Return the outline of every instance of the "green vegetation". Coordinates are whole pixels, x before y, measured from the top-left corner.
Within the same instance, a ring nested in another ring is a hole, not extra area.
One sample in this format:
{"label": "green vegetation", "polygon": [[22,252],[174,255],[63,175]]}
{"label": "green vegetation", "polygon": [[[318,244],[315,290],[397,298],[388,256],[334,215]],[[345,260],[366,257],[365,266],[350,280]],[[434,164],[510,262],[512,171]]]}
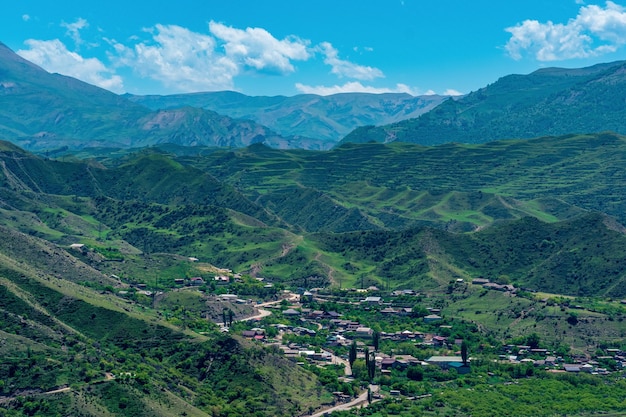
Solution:
{"label": "green vegetation", "polygon": [[453,142],[470,143],[483,143],[495,140],[569,134],[574,133],[580,134],[610,130],[626,134],[623,121],[626,114],[618,94],[625,89],[623,74],[624,62],[620,61],[579,69],[544,68],[527,75],[509,75],[487,86],[458,99],[449,99],[431,111],[419,117],[380,127],[369,126],[357,129],[343,139],[343,143],[387,142],[391,140],[429,145]]}
{"label": "green vegetation", "polygon": [[[258,144],[243,150],[172,154],[152,149],[93,162],[48,160],[7,146],[0,156],[5,168],[0,175],[0,194],[3,198],[0,249],[0,365],[0,411],[10,415],[62,415],[85,409],[84,415],[172,415],[173,410],[185,410],[186,415],[300,415],[336,401],[336,395],[358,396],[371,381],[382,387],[384,397],[430,396],[411,402],[382,400],[366,410],[376,413],[383,406],[389,415],[446,413],[486,415],[486,404],[457,396],[457,392],[498,392],[505,399],[495,412],[512,407],[506,401],[524,397],[525,381],[539,379],[557,399],[569,385],[591,405],[574,409],[580,414],[598,404],[597,379],[568,380],[525,364],[493,363],[507,346],[526,343],[553,351],[566,358],[591,352],[612,374],[598,377],[610,390],[604,412],[621,412],[621,404],[609,398],[620,387],[618,363],[606,352],[625,347],[623,321],[626,311],[620,300],[625,297],[623,249],[626,245],[621,215],[621,136],[604,134],[493,143],[479,146],[347,145],[330,152],[278,151]],[[254,302],[279,301],[284,289],[303,290],[322,287],[321,298],[304,299],[302,307],[317,311],[333,311],[373,330],[372,337],[355,337],[354,329],[344,335],[359,342],[357,356],[351,356],[349,346],[336,346],[334,352],[351,360],[355,381],[343,381],[342,366],[322,368],[288,361],[276,348],[240,338],[241,332],[273,324],[307,328],[303,333],[283,333],[270,325],[264,337],[318,351],[326,348],[333,326],[328,318],[315,324],[272,314],[260,322],[240,320],[254,314]],[[436,354],[466,355],[473,370],[470,374],[413,367],[382,373],[371,354],[411,355],[422,360]],[[408,340],[391,340],[386,334],[406,331],[434,335],[461,343],[437,347]],[[358,306],[365,294],[350,289],[375,287],[366,295],[379,295],[395,309],[411,308],[411,313],[385,315],[383,305]],[[511,285],[505,292],[469,283],[480,276],[497,285]],[[444,316],[433,324],[423,321],[430,309]],[[573,409],[546,403],[546,409],[574,415]],[[517,404],[521,414],[534,410],[528,399]],[[420,294],[389,296],[394,290],[411,289]],[[227,322],[231,334],[221,334],[217,323]],[[218,296],[229,293],[239,300],[221,301]]]}

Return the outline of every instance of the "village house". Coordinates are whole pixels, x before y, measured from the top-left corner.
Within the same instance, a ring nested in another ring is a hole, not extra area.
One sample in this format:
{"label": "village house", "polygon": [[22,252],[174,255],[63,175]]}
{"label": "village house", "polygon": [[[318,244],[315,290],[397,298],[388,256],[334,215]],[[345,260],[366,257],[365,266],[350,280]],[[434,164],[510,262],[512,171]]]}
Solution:
{"label": "village house", "polygon": [[205,284],[205,281],[200,277],[193,277],[189,279],[192,286],[200,286]]}
{"label": "village house", "polygon": [[230,283],[230,277],[225,275],[218,275],[214,277],[214,281],[219,284],[226,284]]}
{"label": "village house", "polygon": [[346,331],[354,331],[361,326],[359,322],[352,321],[348,320],[336,319],[331,319],[330,322],[330,327],[340,329]]}
{"label": "village house", "polygon": [[444,370],[452,369],[456,369],[459,374],[465,374],[470,372],[469,360],[467,364],[464,364],[461,356],[433,356],[425,360],[428,364],[437,366]]}
{"label": "village house", "polygon": [[362,303],[371,304],[381,304],[382,302],[382,297],[378,296],[369,296],[367,297],[361,301]]}
{"label": "village house", "polygon": [[242,336],[248,339],[260,340],[264,340],[265,338],[265,330],[263,329],[258,328],[254,328],[249,330],[245,330],[242,332]]}
{"label": "village house", "polygon": [[290,308],[290,309],[285,310],[281,313],[285,316],[299,316],[301,313],[298,311],[294,309]]}
{"label": "village house", "polygon": [[436,335],[432,337],[432,342],[434,346],[439,347],[443,346],[447,342],[447,338],[445,337]]}
{"label": "village house", "polygon": [[429,314],[431,315],[428,315],[423,318],[425,324],[426,323],[434,323],[442,320],[442,317],[438,315],[434,314]]}
{"label": "village house", "polygon": [[221,294],[220,296],[219,294],[219,299],[223,301],[236,301],[238,298],[239,297],[235,294]]}
{"label": "village house", "polygon": [[355,337],[359,337],[366,338],[372,337],[373,331],[371,328],[367,327],[358,327],[355,332]]}

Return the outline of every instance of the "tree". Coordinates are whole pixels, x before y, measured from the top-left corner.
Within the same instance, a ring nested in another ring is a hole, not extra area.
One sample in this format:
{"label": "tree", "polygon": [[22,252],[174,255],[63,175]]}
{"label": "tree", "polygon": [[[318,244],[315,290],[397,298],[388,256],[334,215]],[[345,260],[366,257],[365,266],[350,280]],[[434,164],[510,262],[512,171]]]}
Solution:
{"label": "tree", "polygon": [[378,331],[374,331],[372,337],[372,344],[373,342],[374,351],[378,351],[379,350],[380,338],[380,332]]}
{"label": "tree", "polygon": [[407,373],[407,377],[412,380],[415,381],[422,381],[424,377],[424,372],[421,366],[412,366],[408,368]]}
{"label": "tree", "polygon": [[528,336],[527,335],[526,342],[528,346],[530,346],[531,349],[535,349],[539,347],[540,342],[540,338],[538,334],[537,333],[533,333]]}
{"label": "tree", "polygon": [[570,312],[569,317],[568,315],[567,322],[571,325],[576,325],[578,322],[578,315],[574,312]]}
{"label": "tree", "polygon": [[352,368],[354,363],[357,357],[357,347],[356,340],[353,340],[351,345],[350,346],[349,354],[348,358],[349,364],[352,370]]}
{"label": "tree", "polygon": [[463,340],[461,346],[461,354],[463,365],[467,366],[468,362],[468,345],[466,340]]}
{"label": "tree", "polygon": [[371,351],[371,356],[368,362],[367,366],[368,374],[370,382],[374,380],[376,369],[376,362],[375,353]]}
{"label": "tree", "polygon": [[230,309],[228,309],[228,313],[229,327],[231,327],[232,326],[234,314],[232,310]]}

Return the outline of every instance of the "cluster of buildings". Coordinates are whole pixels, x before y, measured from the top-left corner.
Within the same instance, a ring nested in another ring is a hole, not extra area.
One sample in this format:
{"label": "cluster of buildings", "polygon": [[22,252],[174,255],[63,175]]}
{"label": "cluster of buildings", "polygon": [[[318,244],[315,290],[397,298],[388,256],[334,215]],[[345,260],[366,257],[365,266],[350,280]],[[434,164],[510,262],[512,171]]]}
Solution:
{"label": "cluster of buildings", "polygon": [[591,357],[587,355],[580,354],[571,356],[571,363],[567,363],[561,356],[555,356],[550,350],[527,346],[517,345],[508,345],[504,347],[504,353],[500,355],[500,360],[518,364],[526,363],[543,368],[551,372],[585,373],[596,374],[607,374],[610,372],[605,365],[608,364],[617,369],[626,369],[626,352],[619,349],[606,349],[606,355]]}

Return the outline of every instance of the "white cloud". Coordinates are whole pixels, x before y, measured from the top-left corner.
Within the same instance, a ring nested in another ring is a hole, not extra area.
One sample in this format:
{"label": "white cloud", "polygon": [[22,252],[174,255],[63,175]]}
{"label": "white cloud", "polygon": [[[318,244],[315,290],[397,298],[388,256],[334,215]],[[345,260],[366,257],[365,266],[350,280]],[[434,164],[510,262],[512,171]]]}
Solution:
{"label": "white cloud", "polygon": [[76,47],[80,47],[83,42],[79,31],[89,26],[88,21],[82,18],[78,18],[74,23],[69,23],[62,22],[61,26],[67,28],[66,35],[72,38],[74,42]]}
{"label": "white cloud", "polygon": [[[443,95],[448,96],[460,96],[464,94],[454,89],[448,89],[443,92]],[[435,94],[434,92],[433,94]]]}
{"label": "white cloud", "polygon": [[338,52],[329,42],[324,42],[319,45],[320,52],[325,55],[324,62],[332,67],[331,73],[341,77],[353,78],[359,80],[371,80],[378,78],[384,77],[383,72],[379,69],[367,66],[363,66],[344,60],[338,59]]}
{"label": "white cloud", "polygon": [[63,43],[57,39],[46,41],[30,39],[24,42],[31,49],[19,50],[16,52],[24,58],[40,66],[50,72],[54,72],[74,77],[88,83],[116,92],[123,92],[123,83],[120,76],[116,75],[99,60],[95,58],[85,58],[74,52],[69,51]]}
{"label": "white cloud", "polygon": [[566,23],[554,23],[550,21],[543,23],[536,20],[526,20],[520,24],[504,29],[512,35],[505,47],[510,56],[517,60],[522,58],[523,51],[533,54],[538,61],[551,61],[596,56],[615,51],[626,43],[626,8],[608,0],[604,8],[596,5],[582,6],[577,16]]}
{"label": "white cloud", "polygon": [[[145,30],[141,36],[134,36],[122,43],[113,39],[101,38],[108,45],[107,66],[97,58],[85,58],[79,53],[80,45],[87,45],[95,50],[100,44],[86,44],[81,36],[85,28],[89,27],[87,20],[80,18],[72,23],[62,23],[67,35],[74,40],[74,51],[70,50],[58,39],[46,41],[32,39],[26,42],[29,48],[18,52],[24,57],[50,71],[72,76],[82,80],[120,93],[123,87],[122,78],[114,72],[123,68],[130,69],[141,77],[158,82],[171,92],[182,92],[235,90],[235,80],[237,76],[261,74],[287,75],[296,71],[295,62],[322,58],[325,65],[331,66],[331,73],[340,78],[359,80],[341,85],[313,87],[298,83],[299,91],[313,91],[319,94],[328,94],[357,91],[378,93],[393,92],[405,92],[416,96],[418,91],[400,83],[392,88],[380,88],[364,85],[360,82],[385,77],[381,69],[361,65],[339,58],[339,53],[330,42],[323,42],[311,48],[310,42],[291,35],[279,40],[263,28],[253,28],[239,29],[212,21],[208,23],[208,32],[199,34],[181,26],[158,24]],[[363,47],[357,50],[371,52],[373,48]]]}
{"label": "white cloud", "polygon": [[114,53],[109,54],[109,58],[118,66],[131,67],[140,75],[160,82],[169,89],[188,92],[204,90],[206,91],[234,89],[234,78],[245,72],[254,72],[278,74],[287,74],[295,71],[293,60],[308,60],[311,56],[307,48],[308,42],[292,37],[279,40],[263,29],[257,28],[237,29],[214,22],[209,22],[209,34],[195,33],[181,26],[157,24],[154,28],[146,29],[153,37],[148,41],[136,42],[134,46],[129,47],[115,41],[107,40],[114,47]]}
{"label": "white cloud", "polygon": [[26,14],[24,14],[22,15],[22,19],[25,23],[26,22],[30,21],[31,18],[30,15]]}
{"label": "white cloud", "polygon": [[[324,86],[311,86],[300,83],[295,84],[296,89],[301,93],[306,94],[315,94],[324,96],[329,95],[343,93],[369,93],[373,94],[394,93],[406,93],[413,96],[430,95],[438,95],[434,90],[430,89],[423,93],[419,89],[413,88],[407,85],[399,83],[393,88],[367,86],[357,82],[348,82],[342,85]],[[448,89],[441,95],[452,96],[457,96],[464,94],[454,89]]]}
{"label": "white cloud", "polygon": [[223,46],[227,59],[238,65],[256,70],[284,74],[294,72],[295,69],[291,61],[296,60],[307,60],[311,56],[307,48],[308,42],[293,36],[278,40],[263,28],[249,28],[242,30],[211,21],[209,25],[210,32],[219,40],[224,42]]}
{"label": "white cloud", "polygon": [[375,94],[390,93],[407,93],[415,96],[418,95],[418,91],[404,84],[397,84],[395,88],[380,88],[369,86],[365,86],[359,82],[348,82],[342,85],[326,86],[310,86],[299,83],[295,85],[297,90],[305,94],[329,95],[343,93],[371,93]]}
{"label": "white cloud", "polygon": [[216,41],[213,37],[193,32],[185,28],[174,25],[156,25],[156,27],[148,30],[152,33],[152,41],[136,43],[133,47],[128,47],[120,43],[112,42],[116,54],[109,55],[116,66],[125,66],[130,67],[140,75],[163,83],[166,87],[180,91],[219,90],[233,88],[233,77],[239,73],[238,65],[223,55],[215,53]]}

